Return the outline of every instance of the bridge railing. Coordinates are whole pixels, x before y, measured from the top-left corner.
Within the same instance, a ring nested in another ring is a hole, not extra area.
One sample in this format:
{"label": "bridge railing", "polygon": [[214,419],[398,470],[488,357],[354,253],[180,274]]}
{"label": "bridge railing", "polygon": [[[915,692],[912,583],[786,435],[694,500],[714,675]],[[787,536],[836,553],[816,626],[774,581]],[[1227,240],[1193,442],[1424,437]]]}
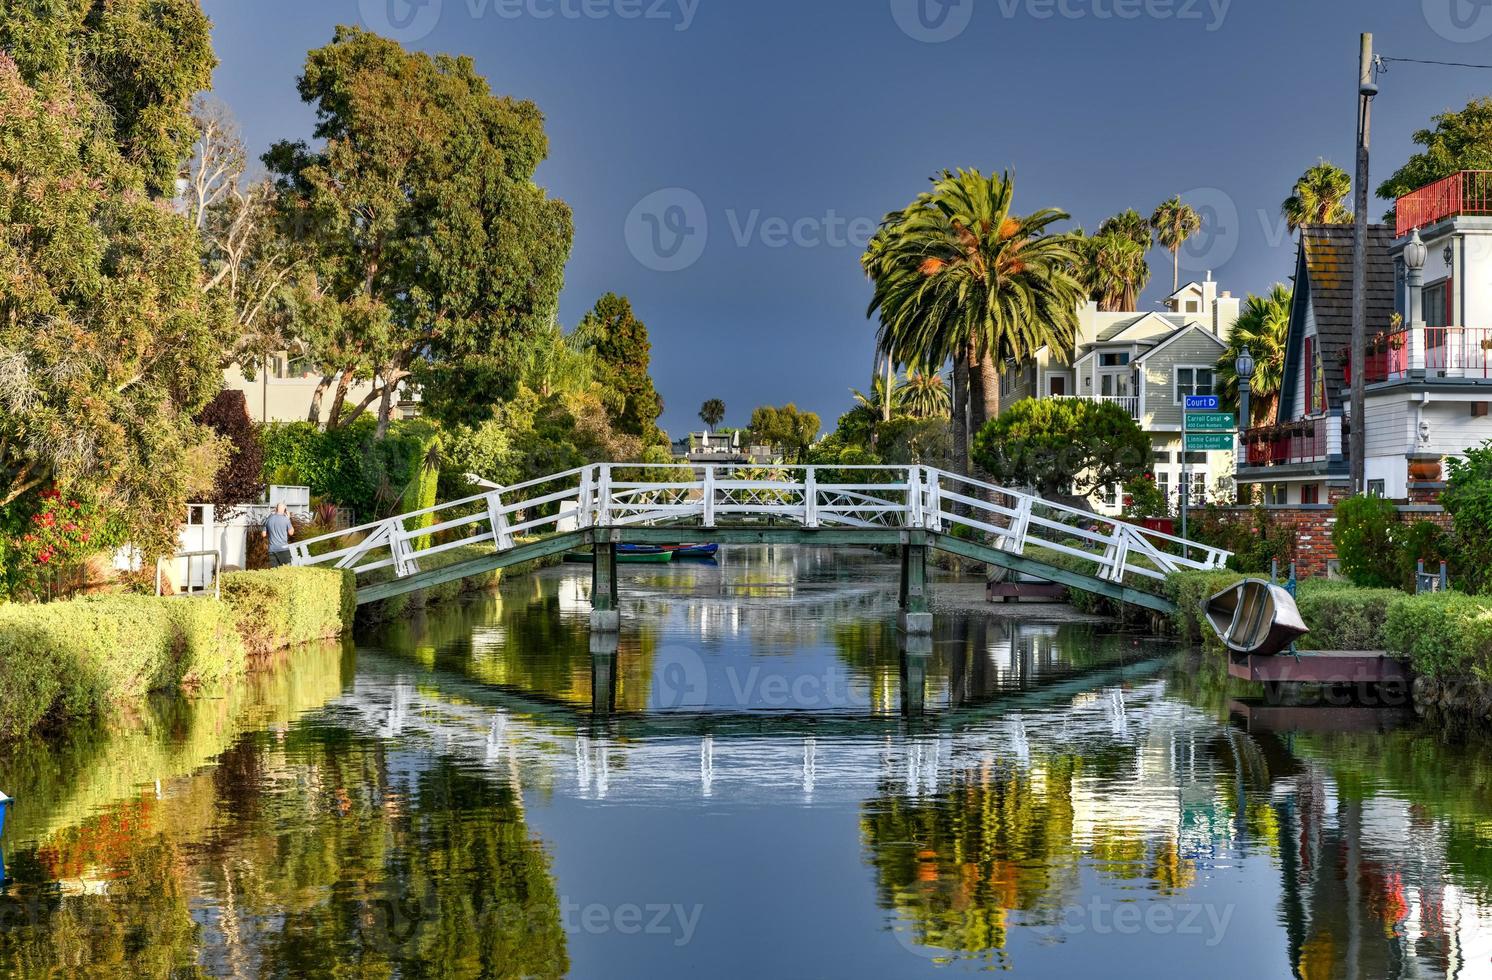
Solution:
{"label": "bridge railing", "polygon": [[295,564],[350,568],[361,578],[381,572],[401,578],[438,566],[434,559],[447,552],[484,544],[499,552],[514,548],[521,539],[587,528],[651,525],[714,527],[785,523],[808,527],[924,529],[955,534],[1019,555],[1035,547],[1061,556],[1095,577],[1119,583],[1131,576],[1160,580],[1173,570],[1221,568],[1229,553],[1011,489],[924,466],[789,466],[755,467],[678,464],[593,464],[291,545]]}

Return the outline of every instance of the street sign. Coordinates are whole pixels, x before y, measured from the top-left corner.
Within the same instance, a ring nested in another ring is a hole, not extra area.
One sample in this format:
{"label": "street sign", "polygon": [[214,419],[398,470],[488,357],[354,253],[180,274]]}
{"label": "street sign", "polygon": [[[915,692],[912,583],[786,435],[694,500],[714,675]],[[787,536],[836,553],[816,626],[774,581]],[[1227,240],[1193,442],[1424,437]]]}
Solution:
{"label": "street sign", "polygon": [[1236,416],[1230,413],[1202,412],[1188,412],[1187,421],[1188,430],[1192,432],[1233,432],[1237,426]]}
{"label": "street sign", "polygon": [[1185,409],[1189,412],[1217,412],[1220,408],[1220,397],[1215,396],[1185,396]]}
{"label": "street sign", "polygon": [[1225,451],[1234,449],[1233,433],[1187,433],[1185,440],[1185,450],[1189,452],[1210,451]]}

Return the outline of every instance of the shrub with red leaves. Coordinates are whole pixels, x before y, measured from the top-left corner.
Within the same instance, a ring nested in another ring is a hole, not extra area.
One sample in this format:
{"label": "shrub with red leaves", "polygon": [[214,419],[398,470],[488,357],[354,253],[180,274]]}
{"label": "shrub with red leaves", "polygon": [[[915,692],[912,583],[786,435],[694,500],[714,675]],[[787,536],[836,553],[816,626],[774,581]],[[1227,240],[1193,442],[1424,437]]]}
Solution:
{"label": "shrub with red leaves", "polygon": [[250,420],[244,392],[235,390],[223,390],[200,414],[197,420],[230,442],[230,458],[217,475],[214,490],[210,499],[203,502],[226,508],[258,501],[264,490],[263,475],[264,452],[257,425]]}

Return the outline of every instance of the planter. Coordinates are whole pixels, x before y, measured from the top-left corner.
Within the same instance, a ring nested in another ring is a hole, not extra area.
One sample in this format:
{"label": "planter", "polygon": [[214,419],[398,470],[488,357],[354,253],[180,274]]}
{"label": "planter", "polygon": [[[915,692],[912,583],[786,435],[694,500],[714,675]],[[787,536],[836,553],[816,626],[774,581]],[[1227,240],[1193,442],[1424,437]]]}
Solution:
{"label": "planter", "polygon": [[1442,465],[1439,457],[1422,458],[1410,459],[1408,467],[1408,478],[1411,483],[1430,483],[1439,482],[1442,474]]}

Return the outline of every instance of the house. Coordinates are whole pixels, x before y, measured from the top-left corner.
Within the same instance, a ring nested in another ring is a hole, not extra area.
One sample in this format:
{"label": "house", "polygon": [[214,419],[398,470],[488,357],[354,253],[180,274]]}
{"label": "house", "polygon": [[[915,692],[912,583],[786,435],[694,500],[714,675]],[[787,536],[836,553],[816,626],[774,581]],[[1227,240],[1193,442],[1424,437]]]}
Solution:
{"label": "house", "polygon": [[712,432],[692,433],[672,443],[672,452],[675,462],[686,462],[698,465],[768,465],[781,460],[781,453],[768,446],[750,444],[747,440],[749,435],[739,430],[726,432]]}
{"label": "house", "polygon": [[[224,389],[244,391],[250,417],[256,422],[307,421],[312,400],[322,376],[305,359],[295,358],[283,351],[265,358],[253,379],[249,379],[238,365],[230,365],[224,372]],[[393,408],[393,418],[415,417],[419,412],[419,392],[406,385],[400,388],[400,399]],[[356,381],[349,386],[346,399],[351,406],[359,405],[373,389],[369,381]],[[335,381],[323,397],[320,422],[325,421],[335,395]],[[375,403],[368,408],[375,413],[377,408]]]}
{"label": "house", "polygon": [[[1091,301],[1081,308],[1072,352],[1042,348],[1028,365],[1007,368],[1001,375],[1001,396],[1005,404],[1029,397],[1070,398],[1112,403],[1126,410],[1152,439],[1155,479],[1175,504],[1179,499],[1183,480],[1190,477],[1193,501],[1201,501],[1231,479],[1233,464],[1231,451],[1184,452],[1182,419],[1185,396],[1214,394],[1214,370],[1240,313],[1240,300],[1219,289],[1209,274],[1204,281],[1187,283],[1166,299],[1163,310],[1147,312],[1107,312]],[[1111,487],[1097,503],[1101,513],[1117,513],[1122,507],[1120,488]]]}
{"label": "house", "polygon": [[[1431,504],[1438,498],[1446,460],[1492,437],[1492,174],[1462,173],[1398,199],[1395,224],[1369,227],[1364,472],[1367,492],[1408,504]],[[1350,366],[1353,229],[1349,226],[1308,226],[1302,230],[1278,418],[1274,424],[1249,430],[1236,476],[1239,485],[1260,485],[1264,502],[1276,505],[1328,505],[1350,494]]]}

